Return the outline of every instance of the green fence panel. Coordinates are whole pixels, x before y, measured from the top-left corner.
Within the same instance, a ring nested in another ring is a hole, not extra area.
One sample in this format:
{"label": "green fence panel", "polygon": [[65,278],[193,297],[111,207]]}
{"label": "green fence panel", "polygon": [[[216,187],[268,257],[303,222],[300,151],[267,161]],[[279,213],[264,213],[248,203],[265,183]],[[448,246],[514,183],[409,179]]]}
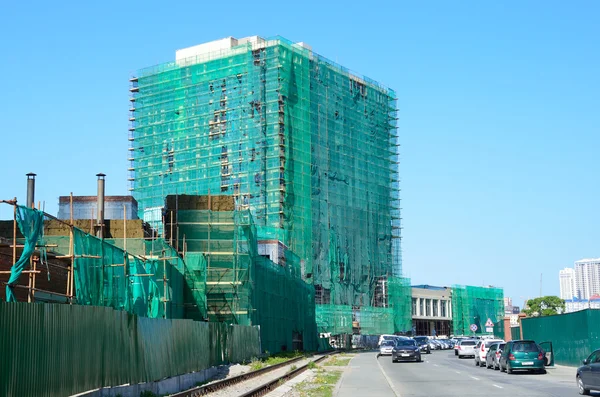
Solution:
{"label": "green fence panel", "polygon": [[237,326],[183,320],[155,319],[139,317],[128,312],[107,307],[51,304],[0,303],[0,396],[39,397],[67,396],[101,387],[148,382],[204,369],[227,362],[242,362],[258,355],[259,349],[259,333],[257,327]]}
{"label": "green fence panel", "polygon": [[520,328],[521,327],[511,327],[511,339],[513,340],[517,340],[521,339]]}
{"label": "green fence panel", "polygon": [[572,313],[552,316],[526,318],[522,320],[523,338],[535,340],[537,343],[548,341],[552,342],[556,364],[577,366],[594,350],[600,348],[600,310],[595,310],[589,309]]}

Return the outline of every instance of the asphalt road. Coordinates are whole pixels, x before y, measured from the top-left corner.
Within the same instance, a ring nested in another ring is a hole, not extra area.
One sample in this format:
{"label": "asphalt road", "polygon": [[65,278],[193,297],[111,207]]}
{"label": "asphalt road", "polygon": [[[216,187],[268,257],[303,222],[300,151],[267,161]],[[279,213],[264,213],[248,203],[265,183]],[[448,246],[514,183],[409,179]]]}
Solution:
{"label": "asphalt road", "polygon": [[[436,351],[429,355],[423,355],[424,361],[420,363],[410,362],[392,363],[390,355],[377,358],[377,353],[368,353],[358,354],[350,363],[349,374],[344,374],[338,396],[343,397],[353,395],[369,395],[398,397],[427,396],[455,396],[459,397],[478,396],[568,397],[579,396],[575,382],[575,369],[568,367],[549,368],[546,374],[530,374],[522,373],[511,375],[494,370],[475,366],[472,358],[457,359],[452,349],[443,351]],[[595,396],[600,396],[600,393],[591,393]]]}

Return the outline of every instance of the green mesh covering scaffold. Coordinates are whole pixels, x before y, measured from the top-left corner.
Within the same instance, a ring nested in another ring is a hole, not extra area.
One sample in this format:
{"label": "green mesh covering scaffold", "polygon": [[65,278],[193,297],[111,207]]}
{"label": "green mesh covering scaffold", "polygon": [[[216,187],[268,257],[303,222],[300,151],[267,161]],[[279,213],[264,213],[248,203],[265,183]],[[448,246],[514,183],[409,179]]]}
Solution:
{"label": "green mesh covering scaffold", "polygon": [[[132,81],[130,146],[132,192],[139,204],[139,215],[162,231],[162,210],[167,194],[233,195],[236,210],[249,210],[254,220],[258,238],[279,240],[298,256],[303,277],[316,287],[316,304],[345,308],[339,314],[325,308],[316,314],[319,324],[335,323],[355,307],[385,307],[386,298],[375,294],[377,283],[384,277],[401,277],[397,113],[395,92],[365,77],[359,76],[300,45],[277,36],[266,41],[259,40],[214,53],[142,69]],[[402,305],[398,300],[405,295],[398,295],[396,307],[407,312],[392,314],[394,328],[405,328],[410,298]],[[222,290],[223,297],[230,303],[234,292]],[[364,321],[377,323],[376,318],[368,319],[365,311]],[[386,319],[380,331],[390,329]]]}
{"label": "green mesh covering scaffold", "polygon": [[[173,248],[161,239],[146,242],[142,239],[127,239],[127,254],[120,246],[124,245],[122,239],[102,240],[75,227],[73,227],[74,282],[76,303],[82,305],[105,306],[127,311],[142,317],[159,318],[183,318],[183,283],[184,263]],[[63,255],[70,255],[70,240],[68,236],[45,236],[44,240],[53,247],[51,251]]]}
{"label": "green mesh covering scaffold", "polygon": [[186,252],[185,259],[186,270],[185,277],[187,286],[185,298],[185,314],[187,318],[245,325],[260,325],[261,341],[263,351],[275,352],[294,349],[317,350],[318,344],[315,317],[314,287],[300,278],[300,262],[294,254],[288,251],[285,256],[285,263],[278,264],[258,254],[256,231],[250,211],[179,210],[176,216],[181,246],[185,245]]}
{"label": "green mesh covering scaffold", "polygon": [[[503,336],[504,303],[503,298],[503,290],[499,288],[466,286],[454,285],[451,290],[452,296],[451,302],[452,306],[453,331],[454,335],[491,334],[501,337]],[[486,323],[489,318],[494,323],[494,327],[487,327]],[[470,329],[471,325],[475,325],[478,329],[474,332]]]}

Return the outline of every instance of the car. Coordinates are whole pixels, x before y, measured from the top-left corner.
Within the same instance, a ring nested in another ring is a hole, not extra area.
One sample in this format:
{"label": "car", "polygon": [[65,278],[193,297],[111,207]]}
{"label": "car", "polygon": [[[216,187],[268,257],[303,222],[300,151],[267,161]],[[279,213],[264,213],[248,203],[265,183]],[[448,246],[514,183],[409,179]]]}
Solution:
{"label": "car", "polygon": [[381,344],[379,348],[379,355],[392,355],[392,352],[394,347],[396,343],[396,340],[384,340]]}
{"label": "car", "polygon": [[428,343],[428,337],[424,336],[415,336],[413,339],[415,340],[417,344],[420,348],[420,351],[429,354],[431,354],[431,349]]}
{"label": "car", "polygon": [[477,345],[477,341],[469,339],[464,339],[459,342],[458,347],[458,354],[457,354],[459,359],[465,357],[474,357],[475,355],[475,346]]}
{"label": "car", "polygon": [[457,337],[459,338],[454,338],[454,349],[455,355],[458,355],[458,345],[460,341],[468,338]]}
{"label": "car", "polygon": [[398,340],[395,345],[392,351],[392,362],[396,362],[404,360],[413,360],[417,362],[422,362],[421,353],[420,349],[416,341],[408,339],[410,340]]}
{"label": "car", "polygon": [[435,339],[430,339],[430,342],[433,343],[435,351],[436,350],[441,350],[443,349],[443,345],[442,344],[439,340]]}
{"label": "car", "polygon": [[499,369],[499,359],[501,355],[503,347],[507,344],[504,342],[500,343],[495,343],[490,346],[486,356],[486,368],[493,368],[494,370]]}
{"label": "car", "polygon": [[577,368],[576,379],[580,395],[589,395],[591,390],[600,390],[600,348],[590,354],[590,356],[583,361],[583,365]]}
{"label": "car", "polygon": [[474,361],[476,366],[482,366],[482,367],[486,365],[486,356],[489,349],[491,345],[498,343],[504,342],[503,340],[497,339],[482,339],[477,343],[476,348],[476,352]]}
{"label": "car", "polygon": [[545,373],[544,360],[544,356],[540,347],[532,340],[515,340],[513,341],[507,342],[502,352],[499,362],[499,367],[502,372],[506,371],[508,374],[512,374],[516,370],[523,370],[532,372]]}

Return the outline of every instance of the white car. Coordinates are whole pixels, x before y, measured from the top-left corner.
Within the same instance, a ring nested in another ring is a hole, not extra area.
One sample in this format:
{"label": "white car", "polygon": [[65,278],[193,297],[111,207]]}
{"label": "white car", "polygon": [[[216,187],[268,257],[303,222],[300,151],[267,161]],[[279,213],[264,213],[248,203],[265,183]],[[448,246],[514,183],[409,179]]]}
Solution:
{"label": "white car", "polygon": [[379,355],[389,355],[391,356],[393,352],[393,348],[394,348],[396,344],[395,340],[384,340],[381,344],[379,350]]}
{"label": "white car", "polygon": [[476,366],[486,366],[486,356],[490,346],[496,343],[503,343],[505,340],[497,339],[482,339],[477,343],[476,348],[474,361]]}
{"label": "white car", "polygon": [[457,350],[458,354],[458,358],[469,357],[475,357],[475,345],[476,347],[478,341],[470,339],[464,339],[464,340],[459,341]]}

